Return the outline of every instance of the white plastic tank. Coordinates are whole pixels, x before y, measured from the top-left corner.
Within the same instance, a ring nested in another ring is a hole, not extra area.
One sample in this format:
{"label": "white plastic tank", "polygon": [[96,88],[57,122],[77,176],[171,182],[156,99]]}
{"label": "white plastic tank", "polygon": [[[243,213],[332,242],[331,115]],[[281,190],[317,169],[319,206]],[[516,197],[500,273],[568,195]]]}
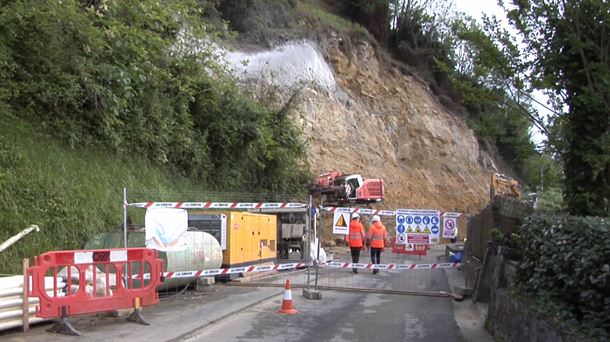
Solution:
{"label": "white plastic tank", "polygon": [[[220,244],[215,237],[208,233],[194,230],[187,232],[188,241],[186,250],[174,252],[158,252],[158,257],[164,261],[164,272],[195,271],[220,268],[223,259],[222,250]],[[107,233],[99,234],[89,241],[85,247],[87,249],[96,249],[119,248],[123,247],[123,232]],[[128,247],[145,247],[145,232],[141,231],[132,231],[128,233]],[[163,284],[157,287],[157,290],[163,290],[177,287],[185,285],[197,279],[194,278],[176,278],[172,279],[166,279]]]}

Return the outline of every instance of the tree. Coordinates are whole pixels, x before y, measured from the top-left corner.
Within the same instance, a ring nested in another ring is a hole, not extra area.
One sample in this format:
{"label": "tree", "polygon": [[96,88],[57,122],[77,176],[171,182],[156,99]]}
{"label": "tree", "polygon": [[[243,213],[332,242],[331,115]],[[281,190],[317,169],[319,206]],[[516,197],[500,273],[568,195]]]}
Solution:
{"label": "tree", "polygon": [[388,20],[389,18],[388,14],[389,8],[388,0],[347,0],[345,3],[347,14],[355,21],[361,24],[371,32],[378,42],[385,44],[388,38],[389,26]]}
{"label": "tree", "polygon": [[512,8],[504,5],[511,23],[519,32],[525,47],[522,69],[531,87],[545,90],[553,97],[557,110],[568,110],[555,120],[555,125],[561,130],[565,145],[559,152],[564,160],[565,170],[564,193],[569,212],[574,215],[608,216],[610,212],[610,8],[610,2],[602,0],[512,0]]}

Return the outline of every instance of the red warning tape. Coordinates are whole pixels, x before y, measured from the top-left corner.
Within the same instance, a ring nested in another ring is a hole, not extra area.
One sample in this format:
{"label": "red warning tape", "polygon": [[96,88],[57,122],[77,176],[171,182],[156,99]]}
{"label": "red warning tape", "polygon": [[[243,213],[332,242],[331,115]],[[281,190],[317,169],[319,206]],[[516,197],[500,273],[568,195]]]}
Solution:
{"label": "red warning tape", "polygon": [[396,212],[391,210],[379,210],[364,208],[360,208],[338,207],[323,207],[322,209],[325,211],[335,213],[356,213],[369,215],[396,216]]}
{"label": "red warning tape", "polygon": [[302,208],[307,207],[307,204],[302,203],[288,202],[269,203],[261,202],[214,202],[208,201],[206,202],[145,202],[129,203],[128,206],[143,208],[171,208],[194,209],[273,209],[296,208]]}
{"label": "red warning tape", "polygon": [[324,265],[325,267],[336,268],[345,268],[368,269],[391,270],[414,270],[433,269],[456,268],[462,265],[459,263],[443,263],[421,264],[396,264],[392,263],[388,264],[369,264],[359,263],[337,262],[329,262]]}
{"label": "red warning tape", "polygon": [[[213,269],[194,271],[164,272],[163,275],[166,279],[181,278],[194,278],[204,276],[210,276],[232,274],[250,273],[259,272],[266,272],[276,270],[287,270],[307,267],[308,263],[289,263],[285,264],[264,265],[254,266],[248,266],[229,268]],[[380,270],[417,270],[432,269],[455,268],[459,267],[461,263],[444,263],[422,264],[370,264],[342,262],[330,262],[319,265],[322,267],[337,268],[377,269]],[[144,278],[146,279],[150,276],[145,273]]]}

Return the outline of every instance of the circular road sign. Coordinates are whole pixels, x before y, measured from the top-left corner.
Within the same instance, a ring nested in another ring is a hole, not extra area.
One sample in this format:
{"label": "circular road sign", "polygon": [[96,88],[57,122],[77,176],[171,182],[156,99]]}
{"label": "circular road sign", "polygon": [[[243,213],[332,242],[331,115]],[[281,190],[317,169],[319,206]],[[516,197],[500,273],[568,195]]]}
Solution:
{"label": "circular road sign", "polygon": [[452,220],[446,220],[444,225],[447,230],[453,230],[453,229],[455,226],[455,222]]}
{"label": "circular road sign", "polygon": [[401,224],[402,225],[398,225],[397,228],[397,232],[401,234],[405,232],[405,226]]}
{"label": "circular road sign", "polygon": [[404,234],[398,234],[397,237],[397,241],[400,243],[405,243],[406,241],[406,235]]}

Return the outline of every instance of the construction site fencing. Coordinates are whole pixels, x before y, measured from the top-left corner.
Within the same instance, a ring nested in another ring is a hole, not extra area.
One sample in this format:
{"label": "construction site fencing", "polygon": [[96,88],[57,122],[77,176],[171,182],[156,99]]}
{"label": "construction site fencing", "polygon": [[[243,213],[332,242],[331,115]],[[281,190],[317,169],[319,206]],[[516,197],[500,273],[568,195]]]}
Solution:
{"label": "construction site fencing", "polygon": [[[444,257],[445,253],[443,245],[434,246],[434,255],[427,253],[428,246],[406,253],[406,246],[389,246],[382,255],[381,265],[372,265],[369,251],[362,251],[359,264],[353,266],[359,271],[355,274],[350,263],[351,259],[349,247],[333,247],[325,249],[326,259],[318,256],[317,245],[328,232],[328,227],[333,219],[324,219],[324,215],[331,215],[336,212],[354,212],[364,215],[380,215],[388,220],[396,216],[396,211],[361,208],[324,207],[322,203],[316,209],[312,208],[311,200],[298,195],[272,195],[225,193],[200,193],[172,195],[164,194],[155,196],[148,193],[139,193],[131,190],[128,202],[125,189],[125,203],[126,213],[138,212],[142,213],[144,208],[173,208],[188,209],[189,214],[203,211],[208,212],[238,211],[263,212],[277,209],[284,210],[303,210],[308,216],[307,228],[304,232],[308,241],[300,251],[293,251],[280,260],[278,252],[275,258],[252,258],[246,261],[246,266],[228,263],[226,257],[228,250],[223,248],[224,259],[223,266],[217,266],[195,264],[185,256],[169,260],[168,252],[166,265],[174,265],[164,270],[165,283],[175,286],[159,288],[162,293],[173,294],[177,291],[182,291],[193,285],[210,283],[205,278],[214,277],[217,282],[246,276],[250,284],[283,286],[286,275],[294,278],[290,280],[295,286],[314,290],[328,288],[355,290],[414,292],[429,292],[435,295],[446,295],[450,292],[445,281],[443,285],[443,269],[455,270],[459,264],[445,262]],[[206,255],[205,246],[195,246],[194,250],[209,260],[213,259]],[[126,232],[126,236],[134,234],[132,230]],[[379,274],[373,274],[373,269],[378,269]],[[277,240],[281,239],[278,229]],[[394,227],[390,225],[389,230],[394,231]],[[128,238],[130,247],[132,238]],[[258,255],[263,255],[261,249]]]}
{"label": "construction site fencing", "polygon": [[380,264],[372,264],[369,252],[365,250],[361,253],[359,263],[353,264],[351,258],[349,247],[333,247],[331,253],[333,260],[322,264],[314,265],[309,269],[293,269],[259,278],[255,278],[240,284],[244,286],[272,286],[279,287],[283,286],[285,279],[289,279],[293,287],[311,290],[329,290],[384,293],[446,297],[450,296],[451,292],[443,272],[459,272],[460,263],[452,262],[445,262],[442,246],[432,247],[429,255],[410,255],[391,253],[391,248],[386,248],[382,255]]}
{"label": "construction site fencing", "polygon": [[[61,318],[57,330],[61,332],[74,335],[80,335],[66,320],[69,316],[82,314],[106,312],[130,308],[135,309],[132,319],[138,323],[147,324],[141,316],[141,307],[156,304],[160,301],[155,289],[161,281],[163,266],[155,250],[142,248],[81,250],[48,252],[34,258],[34,266],[30,267],[27,272],[31,278],[30,296],[39,298],[39,303],[36,309],[36,316],[42,318]],[[50,276],[52,280],[52,285],[47,280]],[[149,275],[145,280],[144,273]]]}
{"label": "construction site fencing", "polygon": [[[307,235],[308,196],[304,194],[267,192],[263,193],[193,191],[170,193],[136,189],[124,189],[124,224],[120,232],[99,236],[92,244],[96,246],[146,246],[144,221],[148,209],[163,208],[185,209],[188,214],[187,247],[182,251],[159,251],[159,256],[164,260],[166,280],[157,289],[161,296],[170,296],[185,290],[214,282],[222,282],[237,278],[240,272],[225,272],[228,268],[239,269],[244,265],[254,265],[265,267],[282,263],[298,262],[304,263],[309,255],[304,250],[307,244],[303,236]],[[251,214],[263,214],[275,217],[275,223],[268,223],[261,218]],[[286,238],[281,235],[287,230],[295,232],[300,238]],[[236,236],[243,246],[235,246]],[[282,227],[282,223],[288,223],[287,227]]]}

